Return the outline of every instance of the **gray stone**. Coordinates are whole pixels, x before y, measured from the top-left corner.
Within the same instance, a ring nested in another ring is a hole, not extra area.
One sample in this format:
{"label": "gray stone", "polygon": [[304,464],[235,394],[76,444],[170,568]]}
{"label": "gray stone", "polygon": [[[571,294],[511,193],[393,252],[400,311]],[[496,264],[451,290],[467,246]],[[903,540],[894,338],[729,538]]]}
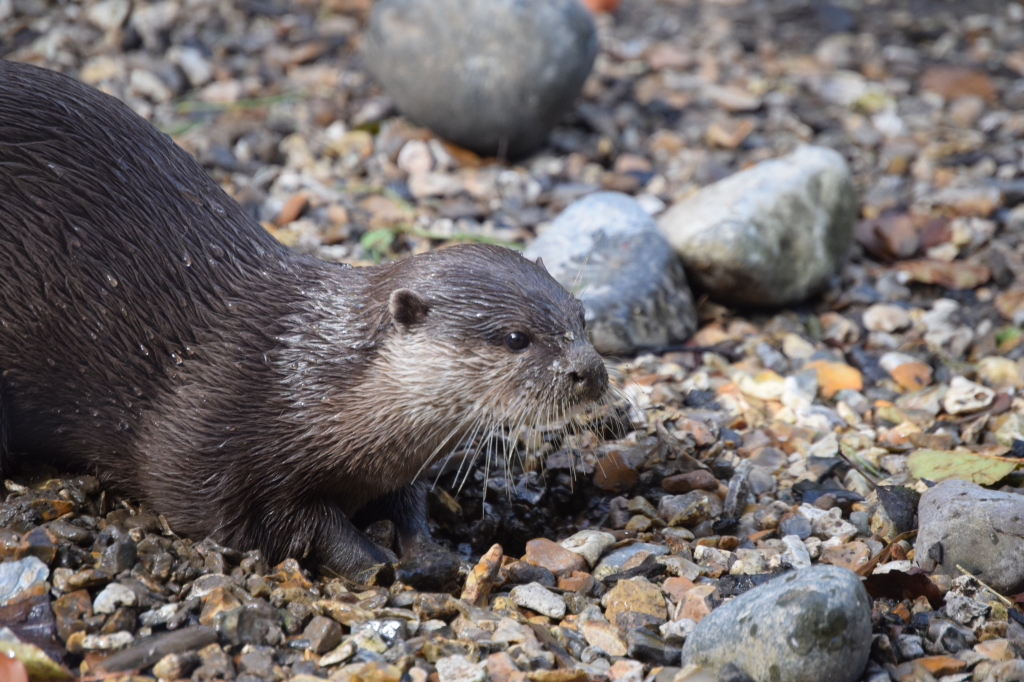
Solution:
{"label": "gray stone", "polygon": [[735,305],[777,306],[801,301],[821,290],[837,270],[851,243],[859,204],[850,169],[841,154],[823,147],[805,146],[784,157],[762,162],[702,189],[699,193],[672,206],[657,220],[660,228],[683,260],[688,275],[717,300]]}
{"label": "gray stone", "polygon": [[1024,553],[1024,495],[989,490],[961,479],[951,479],[940,483],[924,492],[918,505],[919,531],[915,546],[915,563],[927,571],[955,576],[959,575],[958,564],[1004,595],[1024,591],[1024,563],[1019,559]]}
{"label": "gray stone", "polygon": [[591,567],[596,564],[605,550],[615,544],[615,536],[610,533],[589,529],[578,532],[560,543],[563,548],[581,555]]}
{"label": "gray stone", "polygon": [[310,641],[310,650],[317,655],[323,654],[337,646],[341,641],[343,632],[340,625],[332,619],[322,616],[315,616],[304,630],[302,637]]}
{"label": "gray stone", "polygon": [[790,682],[851,682],[859,678],[867,663],[871,644],[871,600],[856,574],[847,569],[826,565],[819,565],[777,578],[728,601],[701,620],[687,638],[682,655],[683,664],[696,664],[716,671],[729,663],[736,665],[756,681],[783,680]]}
{"label": "gray stone", "polygon": [[[49,569],[43,561],[34,556],[29,556],[17,561],[6,561],[0,562],[0,606],[4,606],[17,599],[35,586],[44,583],[49,576]],[[41,588],[44,592],[47,588]]]}
{"label": "gray stone", "polygon": [[560,619],[565,615],[566,607],[564,600],[558,595],[553,593],[543,586],[537,583],[531,583],[524,585],[520,585],[512,589],[510,593],[510,599],[519,606],[530,609],[548,617]]}
{"label": "gray stone", "polygon": [[543,145],[551,129],[572,104],[590,71],[597,51],[597,36],[591,16],[578,0],[380,0],[374,4],[363,39],[368,67],[403,114],[453,142],[486,156],[522,157]]}
{"label": "gray stone", "polygon": [[653,219],[628,195],[612,192],[598,192],[578,200],[563,211],[523,254],[530,258],[542,257],[545,266],[556,280],[579,297],[585,307],[591,341],[600,353],[629,353],[685,341],[696,330],[697,320],[693,300],[682,265]]}
{"label": "gray stone", "polygon": [[655,556],[660,556],[668,553],[668,548],[663,545],[638,542],[615,549],[606,554],[592,572],[593,576],[599,580],[618,572],[624,564],[638,552],[645,551]]}

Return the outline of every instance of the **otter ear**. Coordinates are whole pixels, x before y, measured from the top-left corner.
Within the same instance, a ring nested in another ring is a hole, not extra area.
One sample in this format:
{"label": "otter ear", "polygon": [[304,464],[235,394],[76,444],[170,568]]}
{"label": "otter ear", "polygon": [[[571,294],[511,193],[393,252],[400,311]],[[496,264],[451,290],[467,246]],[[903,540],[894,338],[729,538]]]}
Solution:
{"label": "otter ear", "polygon": [[408,327],[424,321],[428,313],[428,305],[426,299],[413,289],[401,288],[392,292],[389,299],[389,311],[395,321],[401,326]]}
{"label": "otter ear", "polygon": [[547,269],[543,262],[542,257],[538,256],[534,263],[546,271],[547,271]]}

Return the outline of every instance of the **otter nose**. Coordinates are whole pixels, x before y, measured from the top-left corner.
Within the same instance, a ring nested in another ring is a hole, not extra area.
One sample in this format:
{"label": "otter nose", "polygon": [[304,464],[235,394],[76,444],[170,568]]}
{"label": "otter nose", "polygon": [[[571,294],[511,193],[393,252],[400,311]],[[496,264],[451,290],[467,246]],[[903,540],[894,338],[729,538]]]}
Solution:
{"label": "otter nose", "polygon": [[569,377],[572,382],[573,390],[581,401],[595,400],[601,396],[607,388],[608,376],[604,363],[594,349],[588,345],[573,352],[573,362]]}

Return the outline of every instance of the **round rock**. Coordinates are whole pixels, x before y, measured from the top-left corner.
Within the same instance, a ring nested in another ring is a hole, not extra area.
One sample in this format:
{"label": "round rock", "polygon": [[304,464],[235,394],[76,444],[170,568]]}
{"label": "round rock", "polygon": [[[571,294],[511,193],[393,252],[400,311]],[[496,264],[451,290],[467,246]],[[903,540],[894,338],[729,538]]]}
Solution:
{"label": "round rock", "polygon": [[597,36],[591,15],[578,0],[380,0],[374,4],[363,39],[368,68],[405,115],[459,145],[486,156],[522,157],[544,144],[551,129],[573,103],[591,69],[597,50]]}
{"label": "round rock", "polygon": [[682,264],[653,220],[633,198],[617,192],[598,192],[585,197],[568,206],[523,253],[530,258],[542,257],[545,266],[556,280],[580,298],[586,309],[588,331],[595,349],[604,353],[630,353],[685,341],[696,330],[696,313]]}
{"label": "round rock", "polygon": [[717,671],[731,662],[759,682],[782,680],[789,682],[815,682],[819,680],[850,682],[859,679],[868,659],[871,643],[871,600],[855,574],[847,569],[826,565],[819,565],[779,577],[730,600],[701,620],[688,637],[683,649],[683,664],[694,664]]}
{"label": "round rock", "polygon": [[693,196],[674,205],[659,218],[658,225],[683,260],[688,274],[717,300],[733,305],[776,306],[799,302],[820,291],[837,270],[851,243],[859,204],[850,169],[841,154],[824,147],[804,146],[789,155],[760,163],[706,187]]}
{"label": "round rock", "polygon": [[1014,594],[1024,590],[1024,563],[1020,559],[1024,554],[1024,496],[1014,493],[992,491],[962,479],[951,479],[939,483],[922,494],[918,507],[919,530],[915,546],[915,563],[927,571],[956,576],[961,574],[956,568],[958,564],[1001,593]]}

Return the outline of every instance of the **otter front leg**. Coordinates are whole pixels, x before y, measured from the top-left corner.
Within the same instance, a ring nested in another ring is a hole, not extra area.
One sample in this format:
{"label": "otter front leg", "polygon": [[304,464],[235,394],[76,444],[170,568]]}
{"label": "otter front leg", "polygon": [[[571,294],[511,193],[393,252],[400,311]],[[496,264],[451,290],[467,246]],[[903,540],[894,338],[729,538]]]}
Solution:
{"label": "otter front leg", "polygon": [[429,532],[427,524],[427,506],[426,501],[427,485],[419,481],[415,481],[407,485],[385,494],[373,500],[363,507],[354,517],[355,524],[363,528],[378,520],[389,520],[394,524],[400,553],[404,555],[416,544],[429,540]]}
{"label": "otter front leg", "polygon": [[378,564],[397,562],[397,557],[390,551],[372,542],[336,507],[329,505],[318,526],[316,535],[312,542],[316,561],[330,570],[347,577],[355,576],[359,572]]}

